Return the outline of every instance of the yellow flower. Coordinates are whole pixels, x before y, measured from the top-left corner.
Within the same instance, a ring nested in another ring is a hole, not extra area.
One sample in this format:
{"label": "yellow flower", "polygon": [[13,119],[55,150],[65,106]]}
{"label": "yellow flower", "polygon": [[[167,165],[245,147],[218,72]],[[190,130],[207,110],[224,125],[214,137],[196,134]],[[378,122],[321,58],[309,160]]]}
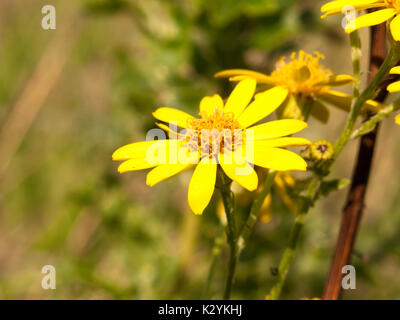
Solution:
{"label": "yellow flower", "polygon": [[342,13],[342,9],[349,10],[353,7],[355,11],[359,11],[374,8],[379,10],[363,15],[359,17],[348,20],[345,28],[345,32],[350,33],[361,28],[380,24],[393,18],[390,23],[390,29],[392,36],[395,41],[400,41],[400,18],[398,14],[400,13],[400,0],[336,0],[325,4],[321,8],[321,12],[325,14],[321,18]]}
{"label": "yellow flower", "polygon": [[289,172],[283,172],[277,174],[274,181],[274,186],[283,202],[287,207],[293,214],[297,214],[298,210],[296,203],[293,200],[288,193],[288,190],[293,190],[295,186],[296,182],[294,176]]}
{"label": "yellow flower", "polygon": [[[396,92],[400,92],[400,81],[397,81],[392,83],[387,87],[387,91],[391,93]],[[395,74],[400,75],[400,66],[396,66],[390,70],[390,74]]]}
{"label": "yellow flower", "polygon": [[307,160],[324,161],[329,160],[332,156],[334,151],[332,145],[329,141],[325,140],[319,140],[314,142],[309,146],[302,152],[302,156]]}
{"label": "yellow flower", "polygon": [[[152,186],[171,177],[188,168],[195,166],[188,190],[188,202],[190,207],[195,214],[202,214],[212,197],[217,177],[217,166],[221,168],[229,178],[236,182],[249,191],[255,190],[258,185],[258,177],[252,165],[281,171],[296,170],[305,171],[307,166],[303,158],[294,153],[282,148],[291,146],[310,145],[309,141],[303,138],[285,137],[306,128],[307,124],[303,121],[287,119],[267,122],[262,124],[254,125],[278,108],[285,99],[288,93],[286,88],[279,86],[264,92],[251,103],[256,87],[256,81],[252,79],[246,79],[239,82],[227,100],[225,104],[219,95],[203,98],[200,103],[200,118],[196,118],[182,111],[169,108],[159,108],[153,114],[156,119],[169,124],[157,124],[163,129],[169,132],[169,139],[138,142],[124,146],[115,151],[113,155],[113,160],[125,161],[118,168],[120,173],[131,171],[154,168],[147,174],[147,185]],[[170,126],[176,124],[176,131]],[[178,127],[184,130],[178,133]]]}
{"label": "yellow flower", "polygon": [[[289,209],[292,214],[296,215],[298,211],[297,205],[288,192],[289,190],[293,190],[295,186],[296,182],[293,176],[290,172],[278,172],[274,180],[273,186],[284,205]],[[267,223],[273,218],[272,198],[270,193],[266,198],[263,203],[259,213],[259,218],[262,223]]]}
{"label": "yellow flower", "polygon": [[[397,82],[392,83],[387,87],[387,91],[388,91],[391,93],[396,92],[400,92],[400,81],[395,81]],[[400,66],[396,66],[390,70],[390,74],[395,74],[400,75]],[[400,114],[398,114],[395,118],[395,122],[400,125]]]}
{"label": "yellow flower", "polygon": [[217,77],[227,77],[232,81],[238,81],[248,78],[254,78],[258,83],[266,86],[260,87],[259,91],[265,88],[277,86],[283,87],[287,89],[289,94],[281,110],[280,118],[286,118],[305,119],[304,115],[309,112],[304,108],[310,108],[310,114],[323,122],[327,122],[329,117],[329,112],[324,103],[328,103],[345,111],[349,111],[352,100],[352,96],[332,90],[331,87],[341,86],[354,82],[354,77],[344,74],[336,75],[329,69],[320,64],[320,60],[325,58],[323,55],[317,52],[312,55],[301,50],[297,53],[293,52],[291,56],[291,61],[285,63],[285,57],[282,57],[276,64],[275,70],[269,75],[264,74],[253,71],[240,69],[233,69],[220,72],[215,75]]}

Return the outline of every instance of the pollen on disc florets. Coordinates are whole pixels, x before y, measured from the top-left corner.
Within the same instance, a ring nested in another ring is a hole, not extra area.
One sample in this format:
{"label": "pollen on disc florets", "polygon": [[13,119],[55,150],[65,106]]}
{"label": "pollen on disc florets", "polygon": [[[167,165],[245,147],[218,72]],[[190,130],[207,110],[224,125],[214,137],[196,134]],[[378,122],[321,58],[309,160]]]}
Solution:
{"label": "pollen on disc florets", "polygon": [[385,3],[387,7],[391,7],[398,11],[399,13],[400,11],[400,1],[398,0],[385,0]]}
{"label": "pollen on disc florets", "polygon": [[312,96],[323,88],[317,85],[323,81],[327,81],[333,74],[331,70],[322,66],[319,62],[320,60],[325,58],[321,53],[317,52],[313,54],[309,54],[301,50],[298,53],[294,52],[291,55],[291,61],[285,63],[285,57],[282,57],[276,64],[276,69],[271,74],[277,84],[287,87],[292,94],[300,94],[304,96]]}
{"label": "pollen on disc florets", "polygon": [[224,150],[233,151],[242,145],[242,131],[238,121],[234,119],[233,113],[224,113],[223,111],[216,108],[212,114],[202,113],[200,119],[191,119],[188,124],[190,128],[187,133],[186,139],[191,150],[201,152],[201,157],[207,155],[211,157],[224,152]]}

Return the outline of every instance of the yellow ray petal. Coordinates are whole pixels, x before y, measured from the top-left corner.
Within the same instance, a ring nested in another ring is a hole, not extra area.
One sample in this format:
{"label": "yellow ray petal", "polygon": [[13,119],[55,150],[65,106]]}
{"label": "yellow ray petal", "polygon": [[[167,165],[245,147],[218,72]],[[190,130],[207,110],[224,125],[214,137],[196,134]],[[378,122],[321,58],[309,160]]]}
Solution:
{"label": "yellow ray petal", "polygon": [[263,140],[257,140],[254,142],[254,146],[255,150],[266,148],[284,147],[288,147],[301,146],[309,145],[312,143],[308,140],[303,138],[293,137],[286,137],[282,138]]}
{"label": "yellow ray petal", "polygon": [[330,112],[326,106],[324,104],[317,100],[314,100],[312,105],[311,107],[310,116],[312,116],[323,123],[327,123],[329,119],[330,113]]}
{"label": "yellow ray petal", "polygon": [[322,92],[317,95],[318,98],[337,107],[342,110],[347,112],[350,110],[353,97],[344,93],[339,92],[332,90],[328,90]]}
{"label": "yellow ray petal", "polygon": [[254,79],[253,77],[246,75],[237,75],[239,76],[234,76],[229,78],[229,81],[234,82],[239,82],[246,79]]}
{"label": "yellow ray petal", "polygon": [[392,36],[395,41],[400,41],[400,17],[398,14],[390,23],[390,29]]}
{"label": "yellow ray petal", "polygon": [[222,111],[224,106],[222,98],[217,94],[212,95],[214,96],[207,96],[202,99],[200,103],[200,112],[199,114],[203,116],[211,116],[214,112],[214,110]]}
{"label": "yellow ray petal", "polygon": [[365,110],[373,112],[378,112],[384,108],[385,106],[385,105],[376,101],[369,99],[363,104],[362,108],[365,112]]}
{"label": "yellow ray petal", "polygon": [[400,125],[400,114],[398,114],[395,118],[395,122],[396,124]]}
{"label": "yellow ray petal", "polygon": [[294,119],[284,119],[280,120],[277,120],[264,123],[247,129],[245,134],[247,139],[249,135],[248,130],[253,130],[253,135],[255,140],[268,139],[276,138],[286,136],[300,131],[308,127],[306,122]]}
{"label": "yellow ray petal", "polygon": [[195,119],[194,117],[190,115],[185,112],[175,109],[172,108],[162,107],[153,112],[153,116],[157,119],[164,122],[170,123],[174,123],[178,126],[183,128],[187,128],[188,126],[188,122],[193,119]]}
{"label": "yellow ray petal", "polygon": [[328,80],[322,81],[316,84],[318,86],[340,86],[344,85],[349,84],[355,81],[355,80],[352,76],[344,74],[339,74],[341,75],[334,75],[330,76]]}
{"label": "yellow ray petal", "polygon": [[[120,148],[113,155],[113,160],[126,160],[128,159],[133,160],[120,167],[126,171],[139,170],[146,167],[146,162],[151,167],[150,165],[155,166],[159,164],[174,163],[178,163],[180,149],[183,147],[187,150],[186,146],[185,148],[186,141],[172,139],[168,140],[160,140],[154,141],[146,146],[146,144],[138,143],[131,144]],[[133,169],[125,170],[127,168],[133,164]]]}
{"label": "yellow ray petal", "polygon": [[[381,2],[376,2],[376,3],[365,5],[361,7],[355,7],[354,9],[357,11],[371,9],[377,8],[381,9],[385,7],[384,6],[385,4]],[[337,11],[331,11],[327,12],[320,17],[323,19],[329,16],[335,15],[339,13],[346,13],[341,10],[339,12]]]}
{"label": "yellow ray petal", "polygon": [[198,215],[202,214],[205,209],[209,203],[212,197],[214,191],[216,179],[217,167],[217,163],[211,163],[211,160],[207,158],[203,158],[200,162],[196,167],[193,174],[189,185],[188,194],[188,202],[191,209],[194,213]]}
{"label": "yellow ray petal", "polygon": [[126,145],[119,148],[113,153],[112,158],[114,160],[118,161],[123,160],[127,160],[133,158],[142,158],[146,157],[146,154],[149,147],[155,144],[158,146],[162,146],[166,144],[167,144],[167,140],[158,140],[154,141],[148,141],[138,142]]}
{"label": "yellow ray petal", "polygon": [[179,139],[177,138],[182,136],[183,135],[179,135],[179,133],[175,130],[179,129],[175,126],[169,126],[165,124],[161,123],[156,123],[157,126],[161,129],[167,132],[170,139]]}
{"label": "yellow ray petal", "polygon": [[221,154],[219,163],[226,174],[229,178],[236,182],[244,188],[250,191],[257,189],[258,183],[258,177],[254,169],[239,153],[236,156],[235,153],[228,153],[227,155]]}
{"label": "yellow ray petal", "polygon": [[363,15],[352,20],[347,23],[345,30],[346,33],[350,33],[361,28],[380,24],[388,20],[396,14],[396,10],[390,8],[388,9],[384,9]]}
{"label": "yellow ray petal", "polygon": [[255,165],[266,168],[273,169],[279,171],[285,171],[294,170],[305,171],[307,167],[307,164],[304,159],[295,153],[284,149],[274,148],[262,148],[258,149],[255,145],[254,152],[254,160],[248,158],[249,161],[253,161]]}
{"label": "yellow ray petal", "polygon": [[361,10],[371,8],[371,4],[374,7],[384,6],[384,5],[383,1],[379,0],[340,0],[338,1],[332,1],[327,3],[321,7],[321,11],[322,13],[327,12],[321,17],[324,18],[327,16],[342,13],[343,7],[347,6],[352,7],[356,10]]}
{"label": "yellow ray petal", "polygon": [[400,81],[395,81],[397,82],[392,83],[387,87],[387,91],[389,91],[391,93],[395,92],[399,92],[400,90]]}
{"label": "yellow ray petal", "polygon": [[230,70],[226,70],[216,73],[213,77],[220,78],[230,78],[230,80],[235,81],[239,81],[234,77],[244,77],[242,78],[243,80],[245,76],[253,78],[258,81],[256,82],[259,83],[267,83],[271,84],[274,83],[273,79],[270,77],[264,74],[257,72],[249,70],[243,69],[228,69]]}
{"label": "yellow ray petal", "polygon": [[272,200],[271,194],[268,194],[266,198],[264,200],[264,202],[263,202],[259,212],[258,217],[261,223],[265,223],[265,224],[270,222],[273,216],[272,214],[272,210],[271,206]]}
{"label": "yellow ray petal", "polygon": [[243,128],[245,128],[261,120],[266,117],[274,111],[283,103],[286,98],[288,94],[288,89],[278,86],[257,95],[257,99],[250,104],[243,112],[238,119],[238,121]]}
{"label": "yellow ray petal", "polygon": [[390,74],[400,74],[400,66],[395,66],[397,67],[393,67],[390,71]]}
{"label": "yellow ray petal", "polygon": [[224,113],[233,113],[236,118],[242,113],[251,100],[254,94],[256,86],[256,80],[249,78],[239,82],[234,89],[227,100],[224,109]]}
{"label": "yellow ray petal", "polygon": [[153,169],[147,174],[146,183],[148,185],[151,187],[162,181],[163,181],[173,176],[190,167],[190,165],[184,164],[163,164]]}
{"label": "yellow ray petal", "polygon": [[131,159],[123,162],[118,168],[118,173],[122,173],[130,171],[135,171],[147,169],[151,168],[156,166],[157,164],[144,158],[134,158],[136,159]]}

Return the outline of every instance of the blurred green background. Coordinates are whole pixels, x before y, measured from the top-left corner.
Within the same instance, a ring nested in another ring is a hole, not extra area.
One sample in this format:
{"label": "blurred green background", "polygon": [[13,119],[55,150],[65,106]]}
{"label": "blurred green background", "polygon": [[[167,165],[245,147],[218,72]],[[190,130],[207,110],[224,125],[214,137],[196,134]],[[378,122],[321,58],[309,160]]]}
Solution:
{"label": "blurred green background", "polygon": [[[93,0],[79,1],[1,0],[0,6],[0,122],[3,138],[0,142],[1,157],[0,196],[0,299],[200,299],[210,262],[212,246],[219,224],[215,211],[218,192],[203,216],[194,216],[189,210],[186,200],[190,171],[151,188],[145,185],[145,171],[118,175],[117,164],[111,161],[111,154],[119,146],[144,139],[146,131],[154,126],[151,111],[165,105],[195,113],[202,96],[218,92],[226,96],[232,87],[227,81],[212,78],[215,72],[228,68],[248,68],[269,73],[278,58],[301,48],[310,52],[319,51],[326,55],[324,63],[336,73],[351,73],[351,61],[347,38],[340,26],[340,17],[319,20],[319,7],[326,1],[262,0]],[[357,289],[344,292],[347,299],[400,298],[400,227],[400,182],[399,177],[400,131],[391,118],[384,121],[378,145],[364,216],[353,259],[357,272]],[[343,190],[318,203],[307,218],[305,231],[282,298],[320,297],[329,267],[347,189]],[[258,223],[249,244],[240,259],[232,298],[240,299],[264,299],[274,280],[271,269],[277,266],[294,219],[273,190],[273,213],[270,223]],[[302,136],[312,139],[335,139],[343,127],[346,115],[333,109],[327,126],[313,121]],[[332,177],[350,177],[358,142],[352,142],[337,162]],[[227,253],[224,247],[211,288],[211,298],[221,298],[224,285]],[[45,31],[41,27],[43,4],[53,4],[57,11],[57,29]],[[54,265],[57,273],[57,290],[43,290],[41,269],[46,264]],[[368,60],[368,50],[364,47],[363,64]],[[47,88],[50,93],[40,100],[40,93]]]}

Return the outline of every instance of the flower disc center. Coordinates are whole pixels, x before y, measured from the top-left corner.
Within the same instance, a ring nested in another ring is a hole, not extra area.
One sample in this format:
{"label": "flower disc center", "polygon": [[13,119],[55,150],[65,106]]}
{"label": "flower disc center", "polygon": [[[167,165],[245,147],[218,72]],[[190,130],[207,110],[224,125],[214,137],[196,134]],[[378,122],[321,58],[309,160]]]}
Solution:
{"label": "flower disc center", "polygon": [[297,55],[295,51],[292,53],[290,62],[286,63],[283,56],[277,63],[276,70],[272,72],[271,77],[273,77],[277,83],[288,88],[292,94],[302,94],[306,96],[312,95],[320,91],[321,87],[315,85],[321,82],[327,81],[333,73],[328,69],[319,64],[319,60],[324,59],[323,55],[317,52],[312,55],[301,50]]}
{"label": "flower disc center", "polygon": [[215,109],[212,114],[202,114],[202,118],[191,120],[189,123],[190,128],[188,132],[187,140],[191,149],[194,151],[201,151],[201,158],[207,156],[212,157],[224,152],[224,150],[233,151],[237,148],[242,145],[242,130],[240,124],[234,117],[233,113],[225,113],[221,110]]}
{"label": "flower disc center", "polygon": [[386,6],[389,7],[394,8],[399,14],[400,10],[400,0],[385,0]]}

